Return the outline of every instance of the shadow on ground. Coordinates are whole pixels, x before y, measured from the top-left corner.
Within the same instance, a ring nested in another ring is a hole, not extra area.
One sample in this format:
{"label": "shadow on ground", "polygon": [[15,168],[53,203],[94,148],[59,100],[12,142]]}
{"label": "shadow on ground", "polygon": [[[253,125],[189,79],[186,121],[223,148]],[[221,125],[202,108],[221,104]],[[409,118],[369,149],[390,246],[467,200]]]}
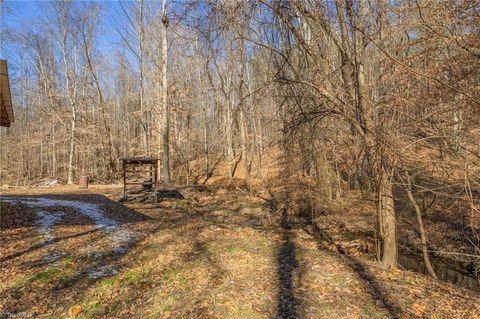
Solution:
{"label": "shadow on ground", "polygon": [[[14,196],[14,195],[0,197],[0,232],[10,235],[4,237],[3,244],[14,243],[15,239],[22,235],[27,236],[31,230],[38,226],[36,212],[39,210],[48,210],[51,214],[61,217],[50,227],[75,226],[99,226],[94,220],[83,215],[75,208],[61,205],[45,208],[32,207],[22,201],[29,199],[48,199],[91,204],[97,205],[105,216],[119,225],[132,224],[152,220],[147,216],[110,199],[102,195],[94,194],[56,194],[51,195]],[[57,237],[37,243],[8,255],[0,257],[0,264],[22,256],[28,253],[60,243],[64,241],[89,235],[100,231],[101,228],[92,229],[71,233],[64,236]],[[17,202],[8,202],[5,200],[12,201],[19,201]],[[14,231],[13,235],[10,231]]]}
{"label": "shadow on ground", "polygon": [[[35,227],[36,220],[34,212],[38,209],[22,202],[22,200],[32,199],[32,200],[45,198],[46,199],[78,202],[97,205],[105,213],[107,217],[113,219],[120,225],[124,224],[141,222],[149,219],[149,217],[118,202],[112,200],[105,196],[97,194],[73,194],[68,193],[64,194],[32,195],[16,195],[0,196],[0,231],[4,231],[21,227]],[[58,206],[48,208],[49,211],[64,213],[63,218],[54,224],[55,226],[72,225],[96,225],[94,220],[87,218],[71,218],[76,216],[83,217],[74,208],[59,204]],[[13,203],[10,201],[18,201],[18,203]]]}
{"label": "shadow on ground", "polygon": [[294,289],[294,284],[293,280],[298,266],[298,262],[296,258],[296,248],[294,243],[292,240],[292,234],[290,230],[290,226],[288,220],[287,211],[283,209],[281,223],[283,242],[277,254],[277,272],[279,289],[277,299],[277,307],[276,318],[289,319],[293,319],[298,318],[299,302],[295,296]]}
{"label": "shadow on ground", "polygon": [[403,312],[400,306],[399,306],[382,286],[373,273],[367,269],[361,260],[345,251],[340,244],[336,243],[328,234],[315,223],[308,220],[306,220],[307,227],[304,227],[306,231],[316,239],[318,249],[328,253],[332,254],[331,250],[328,247],[328,245],[335,247],[337,253],[336,255],[343,260],[343,262],[347,265],[354,271],[358,278],[362,280],[366,289],[373,299],[377,301],[388,313],[390,318],[401,318]]}

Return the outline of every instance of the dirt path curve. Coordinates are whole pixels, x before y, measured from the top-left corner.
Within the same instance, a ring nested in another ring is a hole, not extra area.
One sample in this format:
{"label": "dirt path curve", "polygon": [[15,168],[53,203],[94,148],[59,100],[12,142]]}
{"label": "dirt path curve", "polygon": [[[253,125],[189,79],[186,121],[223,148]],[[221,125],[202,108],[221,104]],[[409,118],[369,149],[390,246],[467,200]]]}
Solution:
{"label": "dirt path curve", "polygon": [[[64,214],[57,208],[72,208],[74,212],[90,219],[96,228],[103,230],[109,238],[105,239],[111,244],[113,253],[124,253],[138,235],[135,232],[121,227],[120,222],[106,216],[102,208],[102,204],[91,203],[79,200],[70,200],[41,197],[19,197],[15,198],[7,197],[0,197],[0,201],[16,205],[24,206],[36,209],[37,219],[36,223],[39,233],[45,237],[44,240],[49,242],[55,239],[51,232],[52,228],[61,221]],[[75,220],[77,216],[71,217]],[[55,212],[52,208],[58,210]]]}

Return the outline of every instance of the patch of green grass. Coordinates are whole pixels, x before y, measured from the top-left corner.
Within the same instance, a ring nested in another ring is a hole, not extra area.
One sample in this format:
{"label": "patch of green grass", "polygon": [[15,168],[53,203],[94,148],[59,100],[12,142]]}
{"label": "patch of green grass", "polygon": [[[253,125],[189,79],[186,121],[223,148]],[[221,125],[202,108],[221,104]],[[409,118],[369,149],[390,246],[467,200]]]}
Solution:
{"label": "patch of green grass", "polygon": [[84,310],[78,317],[83,319],[86,315],[87,318],[93,318],[104,317],[105,315],[112,316],[117,312],[119,308],[119,304],[115,302],[109,305],[102,305],[99,301],[96,301],[89,303]]}
{"label": "patch of green grass", "polygon": [[183,273],[184,269],[182,268],[174,268],[169,270],[164,273],[161,280],[165,282],[171,282],[173,281],[178,284],[182,285],[186,283],[187,282],[187,278],[185,277]]}
{"label": "patch of green grass", "polygon": [[331,278],[331,283],[336,286],[339,287],[343,287],[346,282],[347,282],[348,278],[342,277],[336,277],[336,276]]}
{"label": "patch of green grass", "polygon": [[66,256],[68,257],[63,258],[61,262],[61,264],[65,267],[69,267],[74,265],[74,258],[70,256]]}
{"label": "patch of green grass", "polygon": [[387,314],[383,312],[379,312],[378,306],[371,300],[368,300],[362,304],[361,307],[362,314],[369,318],[384,318],[388,315]]}
{"label": "patch of green grass", "polygon": [[150,268],[142,267],[130,269],[115,276],[110,277],[102,279],[96,286],[92,296],[96,298],[100,298],[104,295],[108,295],[109,294],[120,287],[124,287],[126,285],[135,285],[147,282],[151,282],[152,272]]}
{"label": "patch of green grass", "polygon": [[131,269],[127,271],[122,274],[122,278],[130,284],[136,284],[144,282],[151,281],[152,271],[149,267],[139,267],[137,268]]}
{"label": "patch of green grass", "polygon": [[190,201],[184,199],[182,200],[175,200],[171,208],[184,210],[188,211],[192,209],[192,205],[190,202]]}
{"label": "patch of green grass", "polygon": [[[139,266],[138,267],[127,269],[115,276],[101,280],[94,289],[93,292],[89,293],[80,304],[86,305],[82,314],[90,318],[98,318],[106,316],[113,316],[133,302],[138,298],[137,284],[143,287],[143,283],[148,283],[153,281],[152,277],[154,273],[160,274],[160,269],[153,270],[151,267]],[[176,265],[173,265],[169,268],[162,271],[158,283],[163,287],[158,291],[161,293],[166,290],[173,290],[173,292],[169,295],[157,300],[149,306],[148,311],[150,317],[146,316],[143,318],[160,318],[169,317],[168,313],[177,305],[191,299],[192,293],[195,288],[191,283],[189,276],[191,271],[197,267],[193,265],[198,261],[194,261]],[[147,294],[153,293],[150,290]]]}
{"label": "patch of green grass", "polygon": [[103,307],[99,301],[94,301],[89,303],[83,308],[81,313],[74,318],[77,319],[82,319],[86,317],[86,318],[91,319],[102,317],[107,314],[109,314],[109,308],[105,307]]}
{"label": "patch of green grass", "polygon": [[172,308],[176,303],[176,299],[171,296],[166,297],[168,298],[162,300],[159,302],[155,303],[154,307],[149,311],[150,313],[149,315],[144,318],[146,319],[154,319],[164,317],[166,313],[169,313]]}
{"label": "patch of green grass", "polygon": [[316,305],[314,314],[316,315],[318,314],[319,316],[328,317],[333,319],[337,319],[344,318],[344,315],[339,312],[338,305],[333,302],[322,302]]}
{"label": "patch of green grass", "polygon": [[117,284],[118,280],[117,278],[112,277],[110,278],[106,278],[101,281],[100,280],[99,286],[103,288],[106,288],[114,286]]}
{"label": "patch of green grass", "polygon": [[44,242],[45,235],[37,232],[34,232],[31,236],[30,238],[32,239],[32,244],[36,245]]}
{"label": "patch of green grass", "polygon": [[54,267],[50,267],[46,269],[33,275],[27,279],[27,283],[32,283],[37,282],[46,283],[51,282],[58,278],[62,272],[59,268]]}
{"label": "patch of green grass", "polygon": [[74,259],[71,257],[67,257],[62,260],[55,266],[51,266],[45,269],[31,275],[24,276],[15,282],[10,291],[11,298],[17,299],[21,298],[23,293],[22,294],[23,288],[27,288],[31,286],[41,285],[50,285],[67,281],[77,272],[74,266]]}
{"label": "patch of green grass", "polygon": [[56,282],[60,283],[63,281],[68,280],[69,276],[73,275],[75,273],[74,269],[63,269],[55,267],[49,267],[45,269],[30,276],[26,276],[23,278],[17,281],[10,291],[10,296],[14,299],[20,299],[23,295],[23,289],[30,286],[41,285],[48,285],[53,284]]}
{"label": "patch of green grass", "polygon": [[[118,311],[120,307],[119,303],[114,300],[105,304],[105,297],[109,298],[113,295],[117,295],[125,300],[128,300],[135,297],[135,285],[152,281],[151,276],[152,272],[150,268],[142,266],[135,268],[129,269],[115,276],[105,278],[98,282],[93,291],[87,295],[85,297],[81,302],[84,306],[84,311],[81,313],[88,318],[94,318],[101,317],[107,314],[112,315]],[[123,288],[127,289],[121,293],[120,293]]]}

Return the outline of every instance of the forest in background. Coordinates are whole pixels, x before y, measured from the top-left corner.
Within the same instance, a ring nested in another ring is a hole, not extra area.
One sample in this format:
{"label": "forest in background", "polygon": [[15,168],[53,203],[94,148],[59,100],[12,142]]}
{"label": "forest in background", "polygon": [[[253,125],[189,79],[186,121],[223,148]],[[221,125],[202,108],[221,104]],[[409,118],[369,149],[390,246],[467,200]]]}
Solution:
{"label": "forest in background", "polygon": [[[377,211],[376,232],[378,257],[387,267],[395,267],[397,260],[396,214],[406,205],[414,214],[424,255],[428,260],[428,244],[422,218],[434,206],[460,222],[465,242],[463,254],[480,255],[479,113],[480,105],[480,3],[476,1],[388,1],[384,0],[286,1],[186,1],[154,1],[102,2],[64,1],[40,3],[41,17],[20,28],[8,28],[8,17],[16,9],[7,2],[2,3],[2,50],[9,63],[14,101],[15,124],[1,132],[1,185],[23,185],[49,176],[72,184],[82,174],[104,183],[120,179],[118,158],[128,156],[157,156],[163,159],[163,178],[178,184],[201,184],[212,175],[218,165],[225,167],[222,173],[227,180],[240,177],[252,191],[264,187],[271,167],[281,168],[283,178],[269,183],[291,183],[301,190],[295,193],[297,203],[305,202],[305,197],[323,202],[342,197],[348,191],[358,190],[375,203]],[[116,32],[118,41],[105,51],[105,24]],[[115,18],[105,22],[105,11],[114,12]]]}

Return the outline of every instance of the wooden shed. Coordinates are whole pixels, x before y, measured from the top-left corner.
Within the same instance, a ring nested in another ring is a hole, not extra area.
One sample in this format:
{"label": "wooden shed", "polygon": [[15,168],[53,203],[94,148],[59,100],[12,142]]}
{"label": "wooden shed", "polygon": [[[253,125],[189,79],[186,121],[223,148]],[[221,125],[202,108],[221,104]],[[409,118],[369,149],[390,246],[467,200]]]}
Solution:
{"label": "wooden shed", "polygon": [[7,62],[6,60],[0,60],[0,126],[10,127],[10,125],[14,120],[13,109],[12,104],[10,87],[8,71]]}

